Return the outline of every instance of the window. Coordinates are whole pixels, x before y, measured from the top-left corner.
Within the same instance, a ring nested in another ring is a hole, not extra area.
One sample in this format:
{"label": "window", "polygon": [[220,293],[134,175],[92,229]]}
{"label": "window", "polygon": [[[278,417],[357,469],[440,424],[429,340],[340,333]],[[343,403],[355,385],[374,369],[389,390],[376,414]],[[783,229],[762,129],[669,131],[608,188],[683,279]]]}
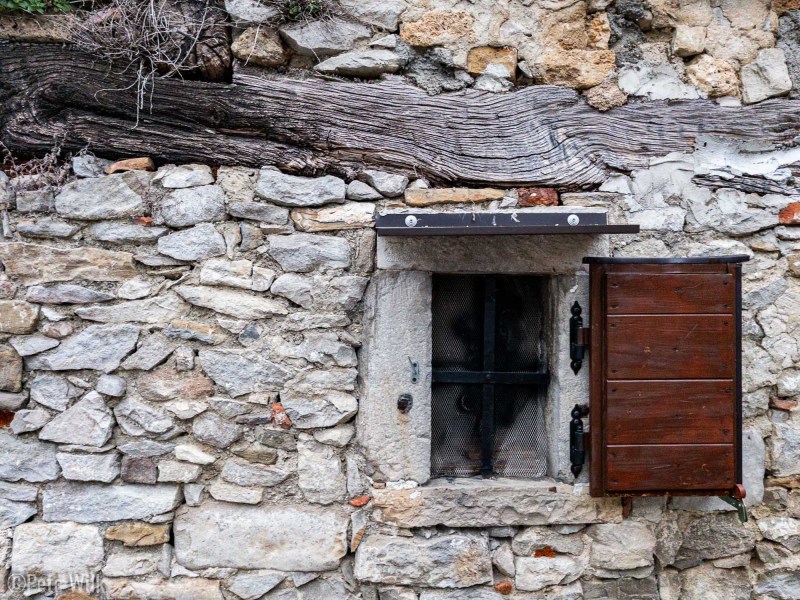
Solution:
{"label": "window", "polygon": [[548,472],[548,453],[545,408],[549,375],[547,359],[546,310],[547,279],[541,276],[454,275],[433,275],[432,292],[431,477],[467,477],[476,475],[533,478],[545,477]]}

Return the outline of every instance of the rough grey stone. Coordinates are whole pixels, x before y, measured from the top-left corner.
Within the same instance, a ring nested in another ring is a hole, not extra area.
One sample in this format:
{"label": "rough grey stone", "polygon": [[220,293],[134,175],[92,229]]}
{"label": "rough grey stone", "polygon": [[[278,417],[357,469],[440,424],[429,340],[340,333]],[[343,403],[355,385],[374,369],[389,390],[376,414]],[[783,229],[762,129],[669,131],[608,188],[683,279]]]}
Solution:
{"label": "rough grey stone", "polygon": [[59,452],[56,457],[62,470],[62,474],[65,479],[81,481],[98,481],[110,484],[120,473],[120,456],[116,452],[101,454],[74,454]]}
{"label": "rough grey stone", "polygon": [[314,439],[319,442],[341,448],[348,444],[355,434],[355,429],[353,425],[349,424],[345,424],[336,427],[318,430],[313,433]]}
{"label": "rough grey stone", "polygon": [[359,546],[356,555],[354,572],[357,580],[398,585],[409,585],[442,588],[462,588],[492,582],[492,565],[487,541],[481,537],[464,534],[441,535],[428,539],[417,537],[406,538],[375,534],[365,537]]}
{"label": "rough grey stone", "polygon": [[323,427],[330,427],[349,421],[358,412],[358,402],[353,395],[337,391],[321,392],[315,395],[307,394],[298,394],[288,389],[282,397],[282,403],[294,426],[299,429],[307,429]]}
{"label": "rough grey stone", "polygon": [[261,427],[256,430],[256,438],[258,442],[266,446],[291,452],[296,450],[297,446],[297,442],[294,433],[280,429],[273,429]]}
{"label": "rough grey stone", "polygon": [[257,489],[239,486],[238,485],[226,483],[222,481],[214,481],[209,488],[209,494],[216,500],[239,504],[259,504],[263,497],[263,489]]}
{"label": "rough grey stone", "polygon": [[334,20],[322,20],[282,27],[280,33],[288,45],[297,53],[305,56],[322,57],[334,55],[352,49],[359,41],[369,38],[371,34],[370,29],[362,25],[336,19]]}
{"label": "rough grey stone", "polygon": [[60,472],[56,457],[56,446],[52,444],[47,444],[31,438],[20,438],[7,431],[0,431],[0,479],[14,482],[22,480],[33,482],[40,482],[51,481],[57,478]]}
{"label": "rough grey stone", "polygon": [[274,258],[285,271],[308,272],[320,267],[337,269],[349,267],[351,262],[349,245],[346,239],[335,237],[301,233],[297,233],[290,236],[268,236],[269,254]]}
{"label": "rough grey stone", "polygon": [[143,401],[135,397],[128,396],[114,408],[114,413],[122,430],[129,435],[138,436],[149,434],[161,435],[174,433],[175,426],[174,421],[164,408]]}
{"label": "rough grey stone", "polygon": [[775,475],[780,476],[786,476],[800,474],[800,415],[794,413],[789,417],[773,423],[773,434],[771,441],[772,468]]}
{"label": "rough grey stone", "polygon": [[35,238],[67,238],[71,237],[80,231],[80,227],[55,219],[43,219],[36,221],[22,221],[16,224],[16,229],[19,234],[26,237]]}
{"label": "rough grey stone", "polygon": [[283,206],[298,207],[319,206],[331,203],[345,203],[345,184],[342,179],[332,176],[327,176],[312,178],[287,175],[272,167],[266,167],[261,169],[256,190],[256,194],[263,199]]}
{"label": "rough grey stone", "polygon": [[88,523],[127,520],[140,520],[167,513],[180,504],[181,497],[180,486],[164,484],[152,485],[138,485],[134,484],[116,485],[87,484],[68,482],[59,482],[47,486],[44,491],[42,506],[44,521],[74,521],[80,523]]}
{"label": "rough grey stone", "polygon": [[107,577],[130,577],[144,575],[155,572],[163,556],[164,551],[162,546],[151,548],[128,548],[115,546],[110,550],[102,574]]}
{"label": "rough grey stone", "polygon": [[90,392],[85,397],[57,416],[44,427],[39,434],[40,439],[66,444],[77,444],[96,447],[102,446],[110,439],[114,422],[113,416],[102,397],[95,392]]}
{"label": "rough grey stone", "polygon": [[394,51],[383,49],[368,49],[349,52],[331,57],[318,64],[313,68],[318,72],[328,74],[334,74],[347,77],[370,78],[376,78],[385,73],[396,73],[405,65],[406,59]]}
{"label": "rough grey stone", "polygon": [[166,165],[160,168],[152,180],[152,184],[159,184],[164,188],[174,189],[179,188],[185,188],[201,186],[206,186],[215,182],[211,169],[208,165],[200,164],[186,164],[184,165]]}
{"label": "rough grey stone", "polygon": [[304,439],[302,435],[298,447],[298,484],[305,498],[309,502],[321,504],[330,504],[342,500],[346,492],[346,479],[342,467],[341,460],[333,448],[310,439]]}
{"label": "rough grey stone", "polygon": [[198,446],[190,444],[180,444],[175,447],[175,455],[178,460],[185,461],[195,464],[206,465],[215,462],[216,458],[215,456],[206,452]]}
{"label": "rough grey stone", "polygon": [[134,348],[139,336],[139,327],[128,324],[119,325],[93,325],[66,339],[55,350],[26,359],[27,368],[33,370],[53,370],[57,371],[68,370],[93,369],[108,373],[116,369],[122,361]]}
{"label": "rough grey stone", "polygon": [[35,504],[21,502],[17,502],[5,499],[0,499],[0,526],[4,529],[15,527],[26,521],[37,512]]}
{"label": "rough grey stone", "polygon": [[337,568],[340,560],[347,552],[346,532],[349,519],[346,514],[332,508],[316,508],[290,505],[252,507],[205,501],[200,507],[187,509],[177,515],[173,529],[175,538],[175,555],[179,564],[190,569],[199,569],[213,567],[230,567],[244,569],[262,569],[266,568],[288,571],[298,570],[315,572]]}
{"label": "rough grey stone", "polygon": [[125,395],[127,388],[127,383],[125,379],[121,377],[113,375],[103,375],[98,379],[95,387],[96,391],[107,396],[116,397],[121,397]]}
{"label": "rough grey stone", "polygon": [[397,31],[399,17],[406,8],[406,3],[399,0],[343,0],[341,3],[348,13],[363,23],[370,25],[389,31]]}
{"label": "rough grey stone", "polygon": [[132,189],[122,175],[103,177],[80,179],[65,185],[55,199],[55,209],[61,215],[69,218],[85,220],[103,220],[128,217],[144,213],[147,208],[141,196]]}
{"label": "rough grey stone", "polygon": [[745,104],[755,103],[769,98],[786,94],[793,88],[783,50],[779,48],[765,48],[760,50],[756,60],[742,67],[741,71],[742,87],[742,99]]}
{"label": "rough grey stone", "polygon": [[365,183],[355,180],[347,184],[346,193],[346,198],[355,201],[373,201],[382,199],[382,195],[376,190]]}
{"label": "rough grey stone", "polygon": [[214,285],[235,287],[249,290],[252,286],[252,278],[253,266],[252,261],[244,259],[233,261],[222,259],[212,259],[203,263],[200,270],[200,283],[204,285]]}
{"label": "rough grey stone", "polygon": [[200,475],[202,471],[202,467],[196,464],[192,464],[184,462],[167,460],[158,463],[158,482],[165,482],[188,483],[195,481]]}
{"label": "rough grey stone", "polygon": [[51,585],[57,582],[67,585],[80,578],[90,577],[99,570],[104,557],[103,542],[98,527],[68,523],[50,524],[44,523],[29,523],[18,526],[14,532],[11,560],[12,576],[36,580],[40,578]]}
{"label": "rough grey stone", "polygon": [[683,542],[677,557],[676,565],[680,566],[682,562],[690,564],[695,561],[722,558],[751,551],[755,547],[756,537],[751,527],[742,527],[735,514],[709,514],[701,517],[693,521],[686,529],[683,534]]}
{"label": "rough grey stone", "polygon": [[538,591],[550,586],[568,584],[579,578],[585,570],[585,565],[581,559],[569,556],[557,556],[553,557],[543,556],[534,558],[520,557],[515,562],[516,576],[515,580],[517,589],[525,591]]}
{"label": "rough grey stone", "polygon": [[143,370],[148,371],[161,364],[172,354],[175,349],[175,345],[168,342],[159,336],[151,335],[139,346],[136,352],[129,357],[122,363],[121,368],[127,370]]}
{"label": "rough grey stone", "polygon": [[4,345],[0,345],[0,392],[9,392],[16,393],[22,391],[23,363],[22,359],[12,347]]}
{"label": "rough grey stone", "polygon": [[340,308],[344,310],[351,310],[362,299],[369,280],[368,278],[354,275],[344,275],[346,276],[336,277],[331,280],[329,287],[326,291],[328,295],[323,298],[323,303]]}
{"label": "rough grey stone", "polygon": [[520,556],[533,556],[536,551],[548,547],[560,554],[580,555],[584,548],[583,536],[581,533],[561,534],[550,527],[542,526],[524,528],[512,538],[512,548],[514,553]]}
{"label": "rough grey stone", "polygon": [[763,536],[767,539],[777,542],[781,544],[793,552],[800,552],[800,519],[781,516],[763,518],[758,520],[758,526]]}
{"label": "rough grey stone", "polygon": [[304,308],[309,308],[313,302],[312,293],[312,283],[305,277],[291,273],[287,273],[278,277],[273,283],[270,290],[273,294],[281,296]]}
{"label": "rough grey stone", "polygon": [[242,435],[244,430],[242,426],[230,423],[214,413],[206,412],[194,419],[193,424],[193,435],[199,441],[217,448],[226,448],[239,439]]}
{"label": "rough grey stone", "polygon": [[168,580],[158,578],[144,581],[125,578],[106,578],[103,583],[103,589],[109,598],[160,600],[224,600],[220,587],[220,581],[215,579],[193,578],[184,572]]}
{"label": "rough grey stone", "polygon": [[173,451],[175,444],[168,442],[161,442],[153,440],[144,440],[127,442],[118,446],[118,450],[124,454],[135,457],[151,457],[163,455]]}
{"label": "rough grey stone", "polygon": [[395,174],[373,170],[365,170],[363,174],[369,184],[384,196],[391,197],[396,197],[402,195],[409,183],[409,179],[405,175]]}
{"label": "rough grey stone", "polygon": [[751,596],[751,589],[746,572],[742,569],[718,569],[708,562],[702,565],[682,571],[681,576],[682,590],[679,600],[749,600]]}
{"label": "rough grey stone", "polygon": [[229,214],[234,217],[253,220],[272,225],[286,225],[289,220],[289,209],[272,204],[261,202],[229,202],[227,209]]}
{"label": "rough grey stone", "polygon": [[777,46],[783,50],[791,79],[793,83],[793,90],[791,94],[791,98],[797,98],[800,93],[800,11],[788,11],[781,16],[779,21]]}
{"label": "rough grey stone", "polygon": [[241,572],[232,578],[228,586],[229,590],[243,600],[257,600],[281,583],[286,577],[286,573],[276,571],[264,570],[256,570],[258,571]]}
{"label": "rough grey stone", "polygon": [[590,562],[593,567],[609,571],[622,571],[652,566],[654,562],[654,553],[656,541],[653,531],[647,524],[626,519],[623,523],[615,524],[601,524],[591,526],[588,531],[589,536],[593,539]]}
{"label": "rough grey stone", "polygon": [[104,306],[82,307],[75,310],[76,314],[85,320],[106,323],[115,323],[136,322],[152,324],[159,324],[181,318],[189,312],[190,307],[173,293],[169,292],[161,296],[139,300],[135,300]]}
{"label": "rough grey stone", "polygon": [[619,500],[614,498],[591,498],[586,491],[577,494],[572,486],[542,482],[503,480],[474,482],[467,479],[457,479],[452,481],[435,480],[423,487],[408,489],[373,489],[373,505],[381,511],[373,515],[379,521],[407,528],[430,527],[440,525],[452,527],[485,527],[489,526],[605,523],[618,521],[622,515]]}
{"label": "rough grey stone", "polygon": [[232,21],[238,24],[256,23],[264,23],[279,15],[279,11],[275,7],[267,5],[257,0],[225,0],[225,9],[231,17]]}
{"label": "rough grey stone", "polygon": [[337,327],[347,327],[350,323],[349,318],[344,315],[320,313],[318,312],[309,313],[296,312],[287,316],[283,326],[289,331],[302,331],[312,329],[327,329]]}
{"label": "rough grey stone", "polygon": [[129,483],[155,484],[157,481],[157,467],[154,459],[147,457],[126,456],[122,457],[121,466],[121,478],[124,482]]}
{"label": "rough grey stone", "polygon": [[249,351],[226,350],[200,350],[199,357],[202,368],[214,382],[231,396],[236,397],[253,392],[269,391],[286,382],[289,378],[289,372],[283,367],[268,360],[260,353]]}
{"label": "rough grey stone", "polygon": [[165,224],[171,227],[185,227],[205,222],[209,223],[224,220],[226,214],[224,193],[221,187],[214,185],[206,185],[199,187],[194,187],[183,189],[177,189],[171,192],[164,198],[159,206],[159,215]]}
{"label": "rough grey stone", "polygon": [[60,342],[56,340],[40,334],[36,334],[28,336],[22,336],[11,338],[10,343],[11,345],[21,357],[31,356],[49,350],[58,346]]}
{"label": "rough grey stone", "polygon": [[0,482],[0,498],[20,502],[35,502],[38,495],[38,487],[31,485],[20,483],[12,483]]}
{"label": "rough grey stone", "polygon": [[328,366],[333,364],[342,367],[357,367],[356,353],[350,345],[340,341],[337,334],[333,332],[308,332],[303,335],[302,341],[290,341],[279,338],[271,342],[272,351],[276,357],[305,359],[309,362]]}
{"label": "rough grey stone", "polygon": [[71,161],[72,170],[75,175],[82,178],[93,177],[99,177],[104,175],[104,169],[110,165],[112,161],[96,157],[90,154],[74,156]]}
{"label": "rough grey stone", "polygon": [[49,213],[55,211],[55,200],[53,192],[48,190],[21,190],[16,192],[15,198],[17,211],[22,213],[37,212],[42,212]]}
{"label": "rough grey stone", "polygon": [[258,295],[250,294],[246,292],[221,289],[210,286],[182,286],[175,287],[175,291],[191,304],[205,308],[240,319],[253,320],[268,318],[275,315],[282,315],[288,312],[283,303]]}
{"label": "rough grey stone", "polygon": [[39,404],[55,410],[64,411],[72,400],[80,395],[80,390],[71,385],[65,377],[46,374],[38,374],[31,385],[30,396],[31,400]]}
{"label": "rough grey stone", "polygon": [[278,484],[284,481],[289,477],[290,473],[283,469],[276,467],[267,465],[255,464],[240,460],[230,459],[225,462],[221,474],[222,479],[231,483],[242,486],[255,486],[270,487]]}
{"label": "rough grey stone", "polygon": [[88,232],[91,237],[97,240],[115,244],[133,244],[152,243],[157,241],[161,237],[168,233],[170,229],[163,227],[150,227],[128,223],[112,222],[101,222],[90,226]]}
{"label": "rough grey stone", "polygon": [[115,295],[72,284],[58,284],[49,287],[39,286],[33,286],[29,288],[26,294],[26,299],[31,302],[46,304],[90,304],[109,301],[114,299]]}
{"label": "rough grey stone", "polygon": [[0,392],[0,410],[15,412],[24,406],[28,400],[28,394],[22,393]]}
{"label": "rough grey stone", "polygon": [[161,287],[160,283],[141,277],[137,277],[125,281],[117,290],[117,297],[126,300],[136,300],[144,298],[157,292]]}
{"label": "rough grey stone", "polygon": [[40,409],[34,409],[32,410],[20,410],[16,412],[10,426],[11,430],[17,435],[39,430],[50,420],[51,416],[48,412]]}
{"label": "rough grey stone", "polygon": [[163,254],[179,260],[188,261],[197,261],[226,254],[226,244],[222,235],[209,223],[202,223],[191,228],[173,233],[158,239],[158,251]]}
{"label": "rough grey stone", "polygon": [[792,600],[800,597],[800,572],[788,573],[770,574],[763,574],[760,578],[755,588],[756,593],[781,600]]}

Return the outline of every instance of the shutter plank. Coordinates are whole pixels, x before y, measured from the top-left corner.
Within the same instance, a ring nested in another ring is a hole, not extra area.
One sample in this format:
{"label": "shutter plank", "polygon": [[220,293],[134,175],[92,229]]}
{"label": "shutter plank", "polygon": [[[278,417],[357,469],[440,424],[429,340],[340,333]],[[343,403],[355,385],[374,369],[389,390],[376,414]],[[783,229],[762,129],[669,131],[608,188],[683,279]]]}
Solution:
{"label": "shutter plank", "polygon": [[652,314],[675,313],[723,313],[732,314],[735,308],[735,277],[730,273],[710,274],[652,274],[630,273],[609,273],[607,277],[607,298],[609,314]]}
{"label": "shutter plank", "polygon": [[609,379],[729,379],[735,377],[735,318],[731,315],[661,315],[657,317],[645,316],[608,316],[607,321],[607,375]]}
{"label": "shutter plank", "polygon": [[608,444],[669,444],[692,443],[733,443],[735,431],[735,389],[733,380],[693,380],[651,381],[610,381],[607,385],[607,404],[606,423]]}
{"label": "shutter plank", "polygon": [[735,445],[707,445],[685,444],[683,445],[644,445],[608,446],[607,490],[613,492],[634,492],[693,491],[731,490],[735,483]]}

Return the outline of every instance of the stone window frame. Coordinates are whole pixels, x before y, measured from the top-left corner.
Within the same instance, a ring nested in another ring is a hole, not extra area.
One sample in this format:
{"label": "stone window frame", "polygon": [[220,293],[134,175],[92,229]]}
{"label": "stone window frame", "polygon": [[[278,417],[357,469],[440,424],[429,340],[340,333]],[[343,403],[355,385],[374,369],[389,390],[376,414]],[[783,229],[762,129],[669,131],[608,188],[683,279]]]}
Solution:
{"label": "stone window frame", "polygon": [[[431,301],[433,273],[473,274],[509,274],[549,276],[549,326],[548,358],[551,377],[547,395],[548,477],[544,479],[513,479],[522,486],[527,482],[537,488],[556,482],[576,482],[569,468],[569,431],[570,411],[575,404],[589,402],[589,364],[576,375],[570,369],[568,325],[572,303],[579,301],[588,315],[588,274],[582,263],[583,256],[610,256],[610,236],[585,234],[539,235],[378,237],[376,270],[365,293],[364,342],[359,359],[360,406],[357,421],[357,434],[375,481],[438,484],[430,475],[431,431]],[[569,213],[598,212],[597,208],[567,207],[516,209],[516,212],[561,211]],[[412,395],[413,406],[406,414],[397,409],[397,397],[407,393]],[[412,382],[412,362],[419,365],[418,383]],[[577,481],[581,483],[588,481],[588,470],[584,469]]]}

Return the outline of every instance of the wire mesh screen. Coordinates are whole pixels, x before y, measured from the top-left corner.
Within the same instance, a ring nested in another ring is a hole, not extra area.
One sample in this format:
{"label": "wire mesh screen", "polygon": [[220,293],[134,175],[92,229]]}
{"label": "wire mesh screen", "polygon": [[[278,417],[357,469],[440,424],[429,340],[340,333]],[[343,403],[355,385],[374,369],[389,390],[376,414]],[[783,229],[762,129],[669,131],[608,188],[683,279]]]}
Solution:
{"label": "wire mesh screen", "polygon": [[[540,373],[547,371],[544,298],[545,280],[537,277],[435,275],[433,285],[432,315],[433,373],[476,375],[469,382],[434,382],[432,392],[432,476],[466,477],[479,474],[486,459],[482,454],[482,440],[490,435],[491,467],[495,474],[508,477],[538,478],[547,475],[547,447],[544,406],[546,395],[546,385],[482,383],[489,372]],[[493,403],[492,420],[486,421],[483,400]],[[491,277],[494,294],[487,295],[487,280]],[[486,332],[483,323],[492,324],[492,332]],[[487,340],[495,340],[487,352]],[[487,422],[491,423],[491,431],[484,431]]]}

